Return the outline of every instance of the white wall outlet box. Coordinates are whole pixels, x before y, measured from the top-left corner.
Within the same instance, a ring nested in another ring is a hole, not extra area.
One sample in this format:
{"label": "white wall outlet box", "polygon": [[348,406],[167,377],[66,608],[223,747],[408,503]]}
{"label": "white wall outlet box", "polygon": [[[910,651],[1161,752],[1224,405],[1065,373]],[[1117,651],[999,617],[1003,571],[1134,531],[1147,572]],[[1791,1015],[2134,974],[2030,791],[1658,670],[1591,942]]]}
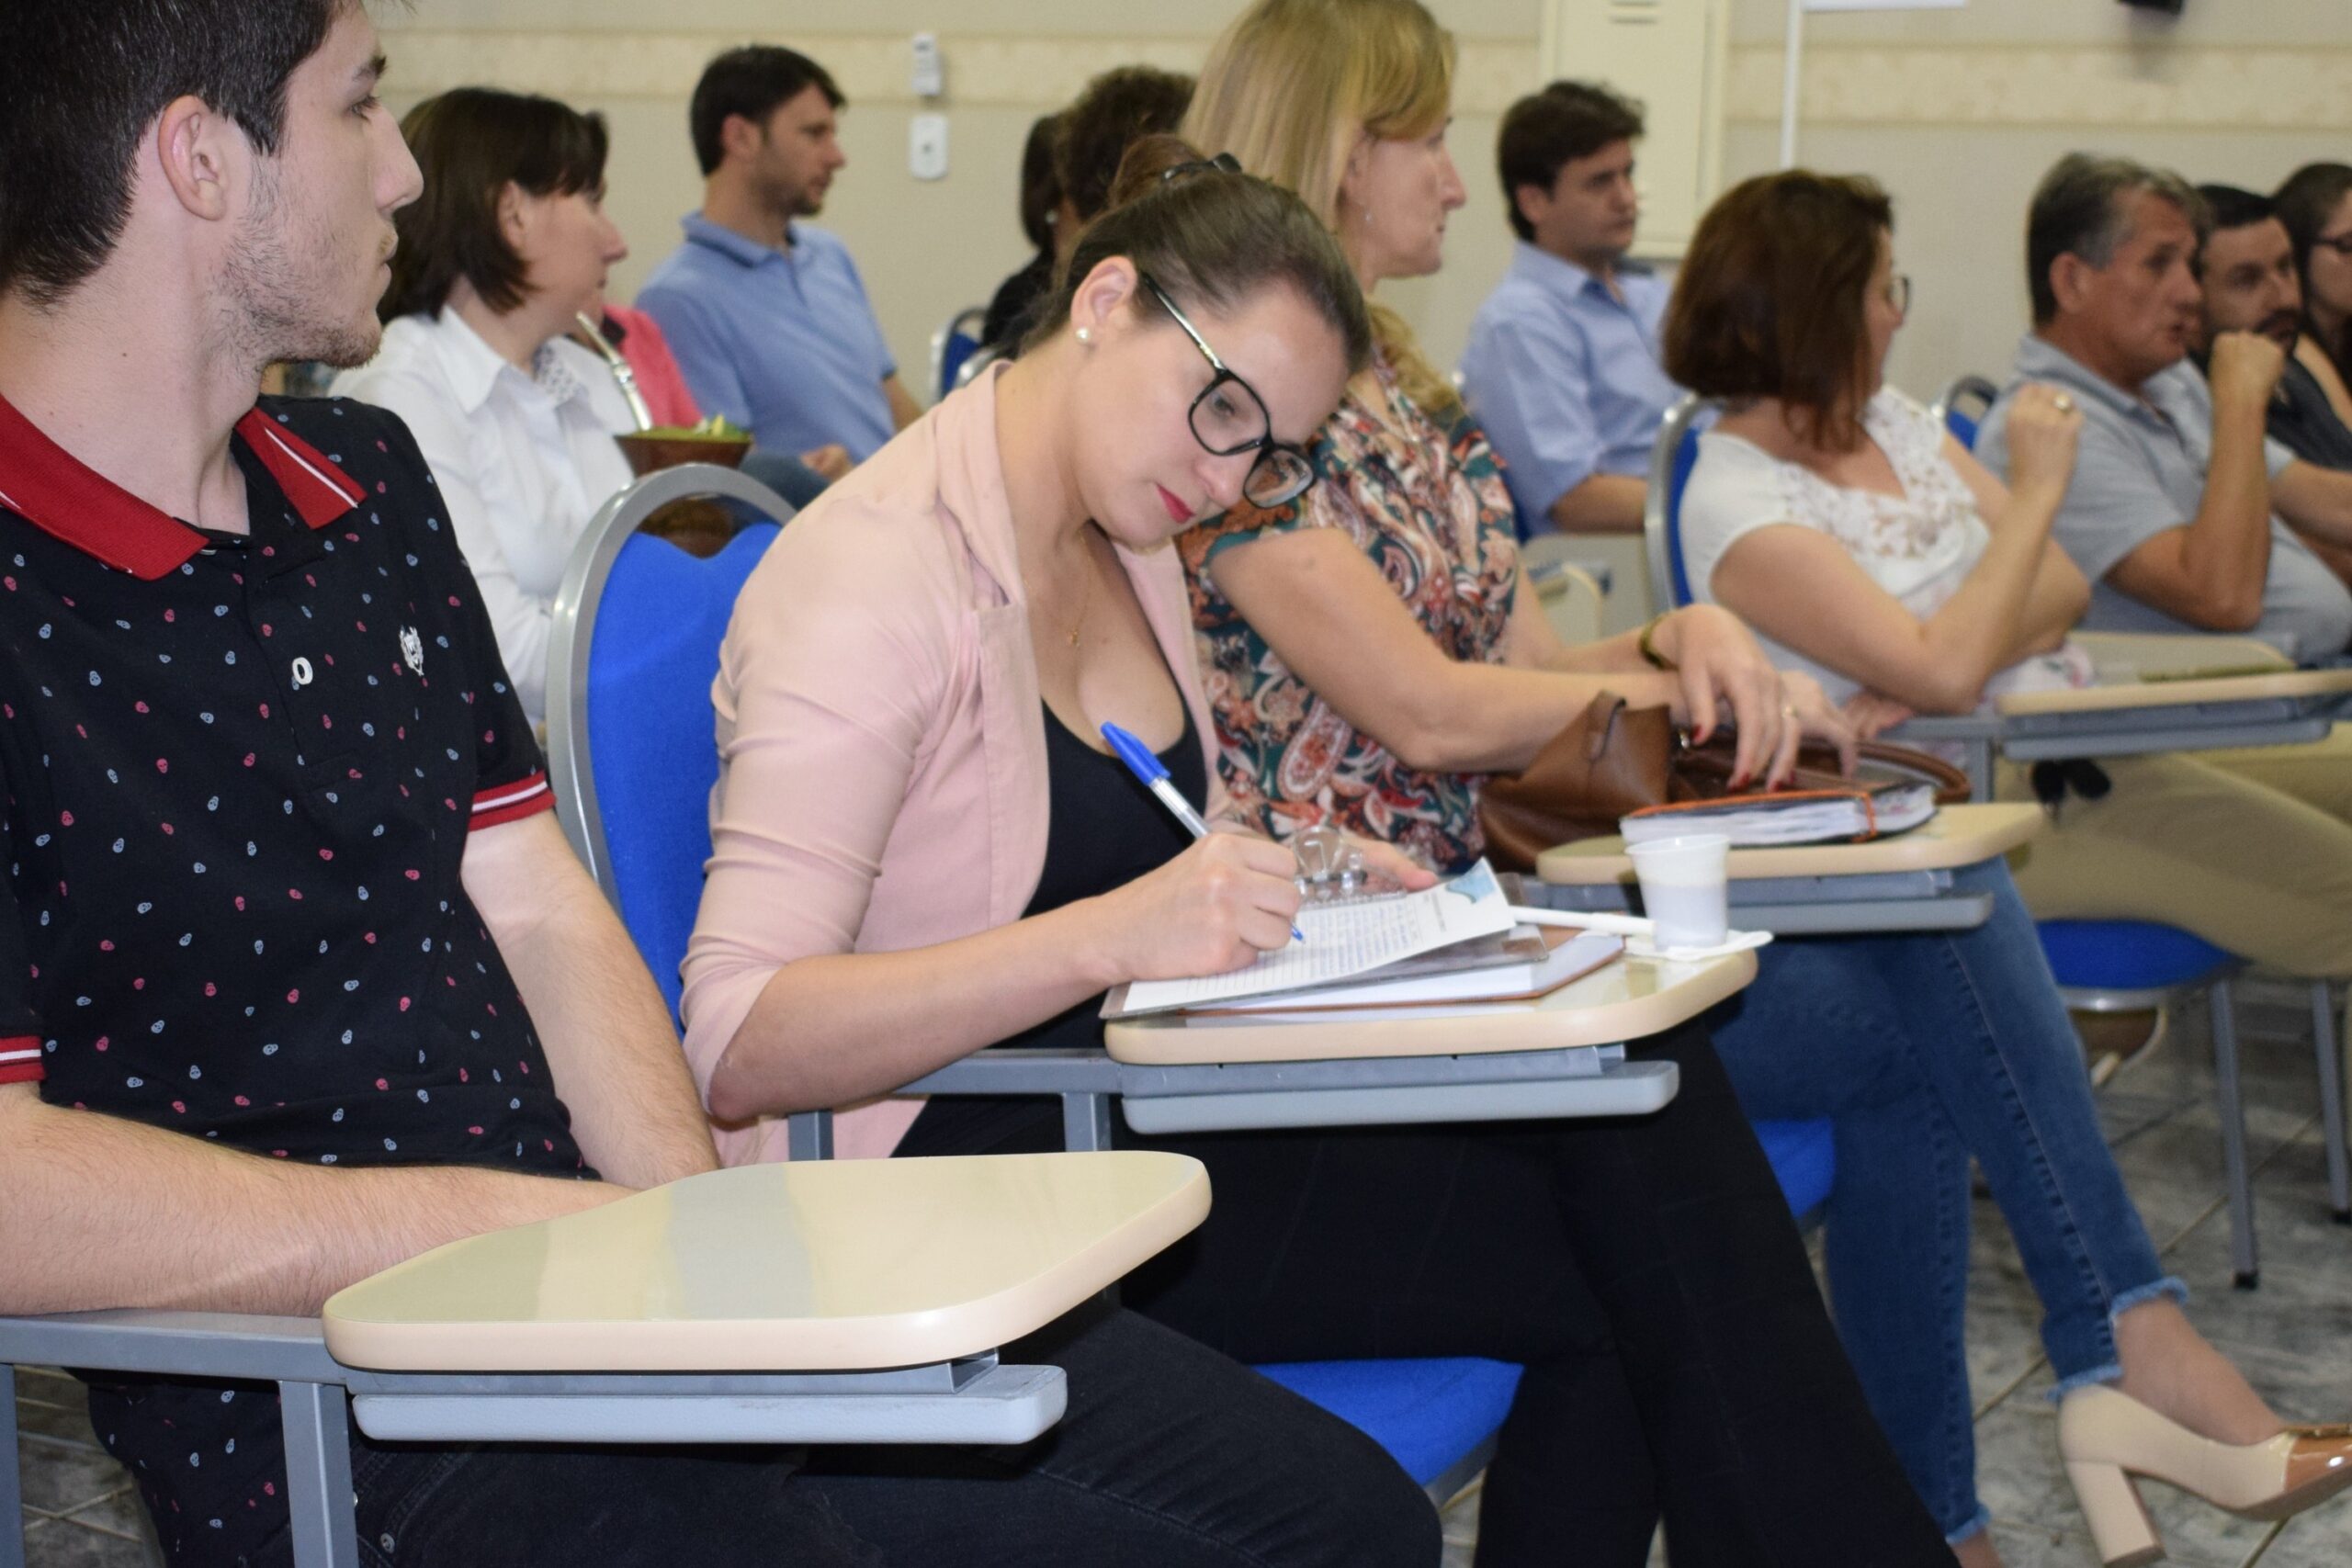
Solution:
{"label": "white wall outlet box", "polygon": [[917,97],[938,97],[944,93],[944,61],[936,35],[928,31],[912,35],[911,90]]}
{"label": "white wall outlet box", "polygon": [[948,118],[944,113],[917,113],[910,121],[910,171],[915,178],[926,181],[943,179],[948,172]]}

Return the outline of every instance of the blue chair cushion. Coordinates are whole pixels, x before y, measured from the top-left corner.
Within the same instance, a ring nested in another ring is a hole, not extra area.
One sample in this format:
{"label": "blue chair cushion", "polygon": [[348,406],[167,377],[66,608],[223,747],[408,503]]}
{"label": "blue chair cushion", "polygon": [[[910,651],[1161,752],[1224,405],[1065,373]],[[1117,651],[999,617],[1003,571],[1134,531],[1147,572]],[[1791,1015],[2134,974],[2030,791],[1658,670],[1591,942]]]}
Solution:
{"label": "blue chair cushion", "polygon": [[1948,431],[1962,447],[1973,451],[1978,433],[1978,420],[1955,408],[1946,410],[1945,422]]}
{"label": "blue chair cushion", "polygon": [[708,692],[718,670],[719,649],[738,592],[780,529],[772,522],[748,525],[716,556],[699,559],[659,537],[639,534],[622,545],[597,605],[589,658],[587,731],[596,795],[622,919],[675,1014],[682,991],[679,971],[699,904],[705,863],[709,856],[708,798],[718,773]]}
{"label": "blue chair cushion", "polygon": [[1522,1371],[1518,1365],[1474,1358],[1279,1363],[1261,1365],[1255,1370],[1365,1432],[1382,1446],[1419,1484],[1427,1485],[1498,1431],[1508,1412]]}
{"label": "blue chair cushion", "polygon": [[1752,1125],[1792,1213],[1802,1218],[1825,1203],[1835,1179],[1836,1161],[1832,1122],[1826,1119],[1806,1121],[1758,1121]]}
{"label": "blue chair cushion", "polygon": [[955,331],[947,335],[942,351],[940,371],[941,382],[935,396],[942,398],[956,389],[958,377],[964,364],[981,345],[977,334]]}
{"label": "blue chair cushion", "polygon": [[1700,432],[1694,427],[1686,431],[1677,449],[1668,481],[1666,523],[1667,550],[1672,577],[1671,589],[1673,604],[1678,607],[1693,604],[1694,598],[1686,570],[1680,529],[1680,508],[1685,490],[1698,457]]}
{"label": "blue chair cushion", "polygon": [[2114,919],[2053,919],[2038,922],[2038,931],[2052,973],[2061,987],[2086,989],[2133,990],[2164,989],[2198,984],[2237,961],[2233,955],[2180,928],[2154,922]]}

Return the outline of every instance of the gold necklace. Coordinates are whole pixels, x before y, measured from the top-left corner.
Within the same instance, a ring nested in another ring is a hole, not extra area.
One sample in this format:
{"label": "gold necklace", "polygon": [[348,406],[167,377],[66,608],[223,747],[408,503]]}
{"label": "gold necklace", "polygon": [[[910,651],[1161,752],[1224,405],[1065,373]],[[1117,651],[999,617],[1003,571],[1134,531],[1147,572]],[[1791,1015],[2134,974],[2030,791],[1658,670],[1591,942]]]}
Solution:
{"label": "gold necklace", "polygon": [[1074,649],[1079,646],[1082,630],[1092,603],[1098,572],[1090,548],[1087,553],[1085,591],[1082,596],[1078,616],[1067,634],[1069,646]]}

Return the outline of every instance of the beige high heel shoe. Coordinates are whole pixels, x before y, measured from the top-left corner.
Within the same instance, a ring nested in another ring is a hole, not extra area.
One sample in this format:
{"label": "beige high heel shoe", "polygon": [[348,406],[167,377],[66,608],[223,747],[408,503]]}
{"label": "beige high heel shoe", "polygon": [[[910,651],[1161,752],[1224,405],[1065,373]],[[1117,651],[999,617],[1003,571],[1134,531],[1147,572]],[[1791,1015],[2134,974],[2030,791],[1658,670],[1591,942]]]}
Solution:
{"label": "beige high heel shoe", "polygon": [[2293,1426],[2266,1441],[2236,1447],[2202,1438],[2111,1387],[2092,1385],[2067,1393],[2060,1405],[2060,1447],[2067,1473],[2106,1568],[2131,1568],[2164,1558],[2163,1542],[2135,1485],[2135,1478],[2157,1479],[2242,1517],[2271,1520],[2298,1513],[2352,1484],[2352,1426]]}

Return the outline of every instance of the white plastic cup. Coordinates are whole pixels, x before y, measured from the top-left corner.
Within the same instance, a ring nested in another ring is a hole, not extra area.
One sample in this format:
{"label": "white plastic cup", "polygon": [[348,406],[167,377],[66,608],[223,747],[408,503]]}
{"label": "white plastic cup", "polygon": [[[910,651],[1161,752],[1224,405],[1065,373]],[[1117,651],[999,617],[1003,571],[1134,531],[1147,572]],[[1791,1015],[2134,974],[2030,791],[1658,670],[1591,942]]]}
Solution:
{"label": "white plastic cup", "polygon": [[1634,863],[1647,915],[1656,924],[1655,945],[1660,949],[1705,949],[1722,945],[1728,938],[1727,876],[1728,836],[1721,834],[1701,834],[1677,837],[1630,846],[1627,852]]}

